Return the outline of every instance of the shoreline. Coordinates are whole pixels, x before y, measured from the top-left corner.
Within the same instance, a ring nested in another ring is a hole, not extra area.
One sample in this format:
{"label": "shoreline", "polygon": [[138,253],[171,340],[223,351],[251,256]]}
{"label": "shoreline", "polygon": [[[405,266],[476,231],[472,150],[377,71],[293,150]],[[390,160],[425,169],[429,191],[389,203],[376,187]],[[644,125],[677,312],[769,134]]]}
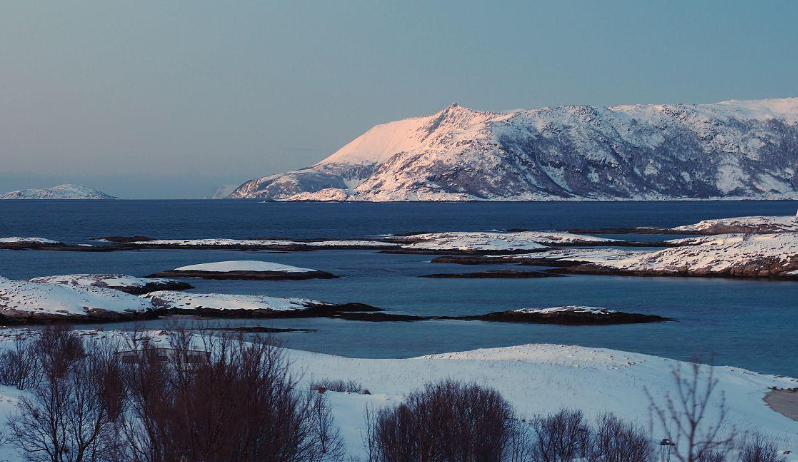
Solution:
{"label": "shoreline", "polygon": [[770,409],[794,421],[798,422],[798,388],[794,388],[790,389],[774,389],[766,394],[763,399]]}

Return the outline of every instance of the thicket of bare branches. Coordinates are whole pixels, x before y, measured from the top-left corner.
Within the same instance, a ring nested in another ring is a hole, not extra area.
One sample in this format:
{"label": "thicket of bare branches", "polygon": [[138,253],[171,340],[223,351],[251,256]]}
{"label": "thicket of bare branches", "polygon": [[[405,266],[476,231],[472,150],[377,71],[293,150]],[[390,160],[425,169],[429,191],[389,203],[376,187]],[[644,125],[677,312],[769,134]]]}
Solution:
{"label": "thicket of bare branches", "polygon": [[12,442],[18,446],[27,460],[58,462],[105,461],[115,460],[116,446],[113,428],[113,415],[109,412],[111,407],[121,407],[121,395],[109,388],[108,372],[118,367],[114,357],[115,349],[109,343],[83,342],[77,334],[65,328],[48,328],[35,343],[34,354],[36,365],[41,370],[41,378],[28,389],[28,393],[21,397],[17,413],[9,419]]}
{"label": "thicket of bare branches", "polygon": [[41,370],[38,366],[35,354],[35,342],[20,334],[15,337],[13,347],[0,352],[0,384],[7,386],[13,386],[20,390],[25,389],[38,383],[41,375]]}
{"label": "thicket of bare branches", "polygon": [[343,447],[325,397],[316,391],[299,390],[281,350],[269,341],[245,341],[241,335],[205,332],[198,341],[191,331],[179,329],[173,331],[167,348],[159,348],[143,337],[132,335],[124,361],[119,355],[120,345],[107,340],[86,340],[65,327],[47,328],[33,344],[34,362],[42,378],[28,388],[10,422],[12,441],[30,461],[67,462],[95,462],[129,460],[144,462],[256,461],[281,462],[317,462],[343,459]]}
{"label": "thicket of bare branches", "polygon": [[124,378],[129,394],[129,407],[122,431],[128,458],[145,462],[198,461],[259,461],[282,462],[335,460],[342,457],[342,447],[326,402],[320,393],[297,389],[297,382],[290,377],[287,363],[281,349],[265,339],[244,341],[242,335],[225,332],[201,334],[199,352],[192,348],[191,332],[176,329],[170,339],[169,361],[163,361],[164,352],[147,341],[134,341],[139,357],[137,366],[124,369]]}
{"label": "thicket of bare branches", "polygon": [[778,450],[774,443],[761,435],[762,434],[755,433],[748,438],[741,448],[739,458],[740,462],[785,462],[788,460]]}
{"label": "thicket of bare branches", "polygon": [[[652,396],[647,389],[653,416],[665,433],[665,439],[672,444],[671,458],[680,462],[723,462],[734,448],[735,442],[738,437],[735,430],[727,421],[727,407],[723,393],[717,393],[718,380],[714,376],[714,368],[702,365],[696,358],[690,365],[688,371],[678,366],[672,372],[676,392],[672,394],[666,394],[662,399]],[[713,412],[715,417],[709,418]]]}
{"label": "thicket of bare branches", "polygon": [[419,391],[410,394],[403,403],[395,408],[382,410],[367,416],[368,423],[367,446],[371,462],[458,462],[462,461],[483,462],[493,462],[505,460],[515,423],[512,407],[493,389],[452,381],[446,381],[436,384],[429,384]]}

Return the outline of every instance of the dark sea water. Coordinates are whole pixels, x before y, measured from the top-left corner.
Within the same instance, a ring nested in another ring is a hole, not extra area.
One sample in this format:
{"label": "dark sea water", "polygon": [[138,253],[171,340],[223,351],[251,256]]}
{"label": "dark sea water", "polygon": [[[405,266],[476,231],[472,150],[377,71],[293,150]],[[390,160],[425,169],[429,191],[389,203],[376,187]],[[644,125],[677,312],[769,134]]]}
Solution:
{"label": "dark sea water", "polygon": [[[117,272],[141,276],[187,264],[227,260],[264,260],[320,269],[339,275],[340,279],[301,281],[190,281],[198,291],[305,297],[334,302],[364,302],[395,312],[431,315],[477,314],[508,309],[579,304],[673,317],[679,321],[673,323],[595,327],[577,327],[450,321],[370,323],[322,319],[260,321],[242,320],[235,324],[314,328],[317,332],[280,335],[289,347],[357,357],[407,357],[432,353],[543,342],[612,348],[682,359],[714,355],[716,364],[738,366],[762,372],[798,376],[798,283],[694,278],[641,278],[606,276],[577,276],[523,280],[423,279],[418,276],[435,272],[478,270],[474,267],[430,263],[430,256],[385,254],[369,251],[324,251],[285,253],[256,251],[146,250],[103,253],[32,251],[0,251],[0,275],[11,278],[86,272]],[[156,238],[359,237],[416,231],[477,230],[520,228],[540,230],[554,229],[682,225],[710,218],[752,215],[794,215],[797,202],[786,202],[470,203],[328,204],[213,201],[0,201],[0,236],[41,236],[77,244],[106,235],[144,235]],[[163,321],[152,321],[151,326],[163,326]],[[105,328],[130,328],[127,324]],[[627,238],[652,239],[646,235]]]}

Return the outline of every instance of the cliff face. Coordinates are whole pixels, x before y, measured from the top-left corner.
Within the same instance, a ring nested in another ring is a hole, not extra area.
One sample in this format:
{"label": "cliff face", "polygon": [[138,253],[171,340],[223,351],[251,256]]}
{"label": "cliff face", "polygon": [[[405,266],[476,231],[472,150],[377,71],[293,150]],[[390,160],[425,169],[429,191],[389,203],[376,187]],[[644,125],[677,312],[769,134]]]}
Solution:
{"label": "cliff face", "polygon": [[408,119],[376,126],[313,167],[248,181],[235,190],[230,197],[275,200],[360,200],[381,201],[446,200],[602,200],[734,198],[773,199],[794,198],[798,189],[798,97],[778,100],[734,101],[714,104],[642,105],[609,107],[569,106],[497,113],[467,109],[454,104],[431,116]]}

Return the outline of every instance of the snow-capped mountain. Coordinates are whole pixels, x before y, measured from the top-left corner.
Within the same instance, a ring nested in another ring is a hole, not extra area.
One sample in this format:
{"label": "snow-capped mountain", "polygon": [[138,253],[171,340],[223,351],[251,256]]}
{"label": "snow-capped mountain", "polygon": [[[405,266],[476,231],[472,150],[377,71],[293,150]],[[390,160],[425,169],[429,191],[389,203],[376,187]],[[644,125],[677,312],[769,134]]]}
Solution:
{"label": "snow-capped mountain", "polygon": [[381,201],[446,200],[575,200],[747,198],[768,199],[795,198],[798,190],[798,98],[698,104],[638,105],[609,107],[568,106],[498,112],[472,110],[453,104],[434,115],[377,125],[313,167],[247,181],[232,192],[230,198],[257,198],[269,200],[358,200]]}
{"label": "snow-capped mountain", "polygon": [[31,189],[12,191],[0,196],[0,199],[117,199],[114,197],[106,194],[98,190],[86,186],[71,184],[63,184],[51,188]]}

